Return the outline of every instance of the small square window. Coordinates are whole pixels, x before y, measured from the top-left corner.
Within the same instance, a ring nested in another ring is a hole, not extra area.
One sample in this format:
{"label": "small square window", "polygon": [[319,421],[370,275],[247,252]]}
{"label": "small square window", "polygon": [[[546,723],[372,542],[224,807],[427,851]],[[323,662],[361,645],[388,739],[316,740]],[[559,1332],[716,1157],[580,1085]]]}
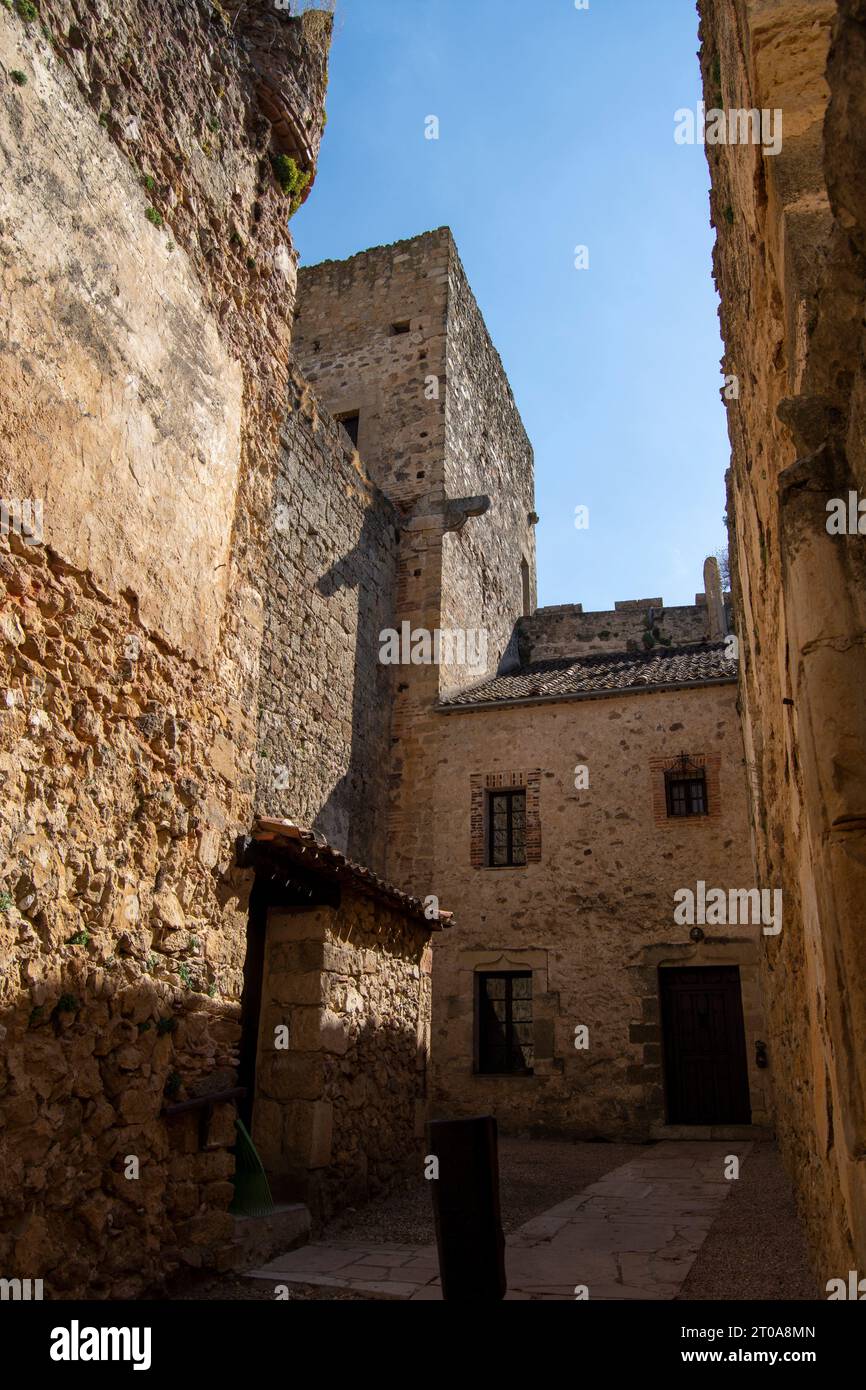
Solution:
{"label": "small square window", "polygon": [[391,335],[396,336],[410,333],[411,321],[407,319],[402,321],[395,322],[391,324]]}
{"label": "small square window", "polygon": [[705,772],[696,775],[682,776],[666,774],[667,812],[669,817],[705,816],[708,810]]}

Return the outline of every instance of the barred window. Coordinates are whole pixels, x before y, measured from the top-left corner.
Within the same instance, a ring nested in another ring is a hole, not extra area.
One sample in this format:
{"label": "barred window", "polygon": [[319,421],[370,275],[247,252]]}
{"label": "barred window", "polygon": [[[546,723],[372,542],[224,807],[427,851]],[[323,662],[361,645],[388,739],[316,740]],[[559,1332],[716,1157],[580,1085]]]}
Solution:
{"label": "barred window", "polygon": [[526,790],[490,791],[488,801],[489,834],[488,851],[488,865],[494,867],[526,865]]}
{"label": "barred window", "polygon": [[480,973],[476,975],[477,983],[476,1011],[477,1029],[477,1071],[484,1074],[533,1074],[534,1048],[532,1009],[532,972],[510,972]]}
{"label": "barred window", "polygon": [[696,775],[682,776],[666,774],[667,806],[668,816],[692,816],[707,815],[706,774],[702,771]]}

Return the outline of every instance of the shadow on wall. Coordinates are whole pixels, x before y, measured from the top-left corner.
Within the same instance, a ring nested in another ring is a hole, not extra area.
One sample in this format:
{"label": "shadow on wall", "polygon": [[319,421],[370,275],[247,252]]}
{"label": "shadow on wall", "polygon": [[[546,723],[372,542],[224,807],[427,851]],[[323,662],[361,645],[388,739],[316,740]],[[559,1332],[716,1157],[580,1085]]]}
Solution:
{"label": "shadow on wall", "polygon": [[[360,1205],[413,1174],[422,1175],[424,1143],[417,1129],[417,1108],[425,1103],[424,1071],[419,1068],[416,1028],[367,1019],[343,1053],[307,1052],[294,1048],[282,1053],[272,1051],[259,1071],[255,1141],[276,1201],[303,1201],[318,1226],[349,1206]],[[284,1100],[287,1089],[299,1095]]]}
{"label": "shadow on wall", "polygon": [[[391,686],[388,668],[379,661],[380,633],[383,617],[382,595],[375,594],[362,576],[369,556],[381,545],[381,521],[367,509],[354,548],[338,559],[317,581],[316,590],[325,600],[346,589],[357,589],[358,597],[352,672],[351,738],[346,771],[333,787],[312,825],[349,858],[374,868],[382,867],[386,787],[382,777],[386,775],[390,728]],[[392,605],[386,621],[391,621]]]}

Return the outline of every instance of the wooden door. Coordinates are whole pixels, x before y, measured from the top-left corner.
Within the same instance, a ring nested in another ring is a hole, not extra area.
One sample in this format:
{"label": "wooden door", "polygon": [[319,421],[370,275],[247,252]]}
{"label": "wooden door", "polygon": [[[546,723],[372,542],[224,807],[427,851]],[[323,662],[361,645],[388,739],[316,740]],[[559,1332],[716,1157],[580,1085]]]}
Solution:
{"label": "wooden door", "polygon": [[739,967],[716,967],[664,968],[659,970],[662,1019],[667,1120],[671,1124],[750,1124],[751,1116]]}

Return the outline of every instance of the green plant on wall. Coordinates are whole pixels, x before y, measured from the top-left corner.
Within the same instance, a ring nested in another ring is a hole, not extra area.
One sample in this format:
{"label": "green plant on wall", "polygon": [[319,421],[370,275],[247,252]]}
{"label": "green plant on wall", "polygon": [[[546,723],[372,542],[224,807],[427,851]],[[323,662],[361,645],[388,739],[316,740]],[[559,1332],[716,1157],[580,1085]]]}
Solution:
{"label": "green plant on wall", "polygon": [[311,176],[310,171],[302,171],[293,157],[283,154],[272,157],[272,165],[276,179],[284,195],[290,198],[290,216],[294,214],[300,206],[304,193],[310,182]]}

